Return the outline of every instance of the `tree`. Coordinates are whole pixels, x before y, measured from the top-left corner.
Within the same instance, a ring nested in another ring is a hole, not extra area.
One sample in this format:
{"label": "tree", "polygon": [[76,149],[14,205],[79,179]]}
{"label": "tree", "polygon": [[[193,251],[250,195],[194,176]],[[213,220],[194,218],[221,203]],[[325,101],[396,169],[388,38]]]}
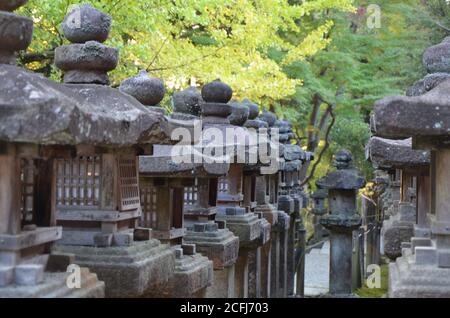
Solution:
{"label": "tree", "polygon": [[[296,92],[292,97],[280,101],[275,107],[276,111],[294,121],[298,139],[302,141],[306,149],[313,151],[321,150],[327,143],[324,137],[331,120],[330,105],[335,117],[329,140],[329,148],[324,155],[324,159],[317,169],[316,176],[325,174],[331,161],[332,154],[340,148],[347,148],[353,152],[357,166],[365,171],[369,178],[371,170],[365,161],[364,148],[370,135],[369,118],[373,103],[385,96],[403,94],[408,86],[425,75],[421,60],[424,49],[442,39],[442,34],[427,12],[427,9],[420,0],[400,1],[377,1],[381,11],[381,27],[370,29],[367,24],[367,19],[372,12],[368,12],[369,1],[354,1],[358,11],[353,13],[341,12],[326,12],[321,16],[311,16],[307,23],[311,29],[315,28],[326,20],[334,20],[334,25],[329,31],[328,36],[333,40],[326,48],[314,55],[302,60],[298,60],[283,66],[283,70],[291,79],[302,78],[303,85],[297,87]],[[281,64],[285,53],[274,48],[271,52],[271,57]]]}
{"label": "tree", "polygon": [[[286,0],[97,0],[88,2],[113,16],[113,26],[110,38],[106,44],[120,49],[120,66],[111,74],[113,85],[118,85],[125,78],[134,75],[141,69],[146,69],[154,76],[163,78],[170,92],[188,86],[191,81],[201,84],[219,78],[231,85],[235,91],[235,98],[249,98],[265,105],[271,104],[294,93],[297,86],[301,85],[301,78],[289,78],[282,70],[280,65],[268,57],[268,49],[274,47],[286,52],[285,62],[310,57],[327,46],[329,40],[324,38],[324,34],[331,28],[332,20],[326,20],[316,28],[306,31],[302,26],[302,20],[311,14],[333,9],[347,11],[352,10],[351,0],[326,0],[304,1],[300,4],[290,3]],[[78,3],[70,0],[31,0],[28,5],[21,9],[23,13],[33,18],[35,22],[35,34],[33,43],[29,50],[21,59],[22,63],[31,68],[55,79],[60,79],[60,72],[52,66],[53,50],[66,42],[59,25],[71,5]],[[286,32],[296,34],[299,40],[292,44],[281,35]]]}

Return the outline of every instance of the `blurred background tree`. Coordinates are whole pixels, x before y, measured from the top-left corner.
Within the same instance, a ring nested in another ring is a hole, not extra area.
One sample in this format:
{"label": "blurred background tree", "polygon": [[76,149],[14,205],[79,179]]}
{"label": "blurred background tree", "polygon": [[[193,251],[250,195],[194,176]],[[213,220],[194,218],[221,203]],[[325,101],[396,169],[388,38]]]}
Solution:
{"label": "blurred background tree", "polygon": [[[449,6],[445,0],[376,0],[380,10],[380,28],[370,28],[367,23],[375,12],[370,10],[371,1],[351,0],[103,0],[85,1],[113,16],[113,29],[106,44],[120,49],[120,64],[111,74],[113,85],[143,69],[147,69],[151,75],[164,79],[169,93],[164,103],[168,106],[171,93],[193,84],[199,86],[218,77],[233,87],[236,99],[250,98],[266,108],[293,122],[298,142],[308,151],[324,153],[310,184],[329,169],[332,155],[338,148],[347,148],[354,153],[356,163],[369,177],[371,172],[364,159],[364,146],[370,135],[368,120],[374,101],[387,95],[402,94],[408,86],[425,74],[421,64],[421,56],[425,48],[441,40],[447,33]],[[35,22],[34,40],[30,49],[19,57],[22,65],[59,81],[62,75],[53,65],[53,52],[56,47],[66,43],[59,25],[71,6],[80,2],[69,0],[30,0],[28,5],[21,9],[21,13],[32,17]]]}

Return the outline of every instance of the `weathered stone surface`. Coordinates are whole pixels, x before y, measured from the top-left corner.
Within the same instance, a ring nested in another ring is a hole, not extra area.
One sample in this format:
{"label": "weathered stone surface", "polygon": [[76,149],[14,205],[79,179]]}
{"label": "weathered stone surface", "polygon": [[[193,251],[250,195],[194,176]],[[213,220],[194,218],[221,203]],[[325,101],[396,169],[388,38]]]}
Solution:
{"label": "weathered stone surface", "polygon": [[[175,260],[175,267],[174,274],[166,288],[170,296],[177,298],[187,297],[189,298],[198,296],[203,298],[203,294],[197,295],[201,291],[205,292],[207,287],[211,285],[213,280],[213,267],[212,262],[205,257],[199,254],[194,254],[192,255],[183,255],[182,257]],[[160,296],[157,292],[155,296],[160,297]]]}
{"label": "weathered stone surface", "polygon": [[14,272],[14,277],[16,285],[25,286],[33,286],[42,283],[44,279],[44,266],[40,264],[23,264],[15,267]]}
{"label": "weathered stone surface", "polygon": [[365,181],[363,177],[359,175],[357,170],[353,169],[346,170],[340,170],[334,171],[330,173],[326,176],[320,179],[316,183],[321,187],[327,189],[340,189],[344,190],[359,189],[365,186]]}
{"label": "weathered stone surface", "polygon": [[359,171],[352,167],[352,154],[347,150],[339,150],[335,155],[333,164],[338,170],[329,173],[325,176],[316,181],[317,186],[324,189],[350,190],[354,189],[355,190],[364,187],[365,183],[364,177],[360,176]]}
{"label": "weathered stone surface", "polygon": [[14,281],[14,267],[10,266],[0,266],[0,288],[5,287],[12,284]]}
{"label": "weathered stone surface", "polygon": [[232,112],[228,117],[230,124],[238,126],[243,126],[244,124],[247,120],[249,116],[249,109],[247,105],[234,101],[229,104],[232,108]]}
{"label": "weathered stone surface", "polygon": [[216,79],[216,80],[203,86],[202,91],[202,97],[206,103],[228,103],[232,97],[233,92],[230,86],[220,81],[220,79]]}
{"label": "weathered stone surface", "polygon": [[241,103],[248,107],[249,109],[249,114],[248,118],[249,120],[253,120],[257,118],[259,113],[259,106],[247,99],[244,99]]}
{"label": "weathered stone surface", "polygon": [[280,128],[279,129],[280,134],[283,134],[292,132],[292,126],[288,121],[284,120],[276,120],[274,127]]}
{"label": "weathered stone surface", "polygon": [[398,258],[395,263],[391,263],[389,267],[389,298],[450,298],[450,277],[448,268],[440,268],[437,266],[425,266],[422,264],[417,264],[415,261],[415,256],[410,249],[403,249],[403,256]]}
{"label": "weathered stone surface", "polygon": [[301,160],[305,159],[305,153],[301,148],[301,147],[297,145],[288,144],[283,146],[283,156],[285,160],[290,161],[297,160]]}
{"label": "weathered stone surface", "polygon": [[268,123],[261,120],[255,119],[257,120],[247,120],[244,125],[245,128],[252,128],[257,130],[261,128],[268,128]]}
{"label": "weathered stone surface", "polygon": [[[194,153],[199,156],[196,160],[182,160],[184,157],[178,157],[178,151],[172,152],[173,147],[168,145],[155,145],[154,150],[154,154],[151,156],[139,156],[139,170],[141,174],[150,174],[154,176],[177,177],[184,176],[188,177],[199,176],[220,176],[225,175],[228,171],[230,166],[230,162],[213,162],[210,157],[206,157],[202,152],[202,147],[198,145],[196,146],[187,145],[184,147],[183,154]],[[198,160],[198,158],[205,159],[203,160]]]}
{"label": "weathered stone surface", "polygon": [[213,261],[214,269],[216,270],[220,270],[235,263],[238,257],[239,245],[239,238],[232,233],[229,229],[218,229],[215,231],[205,231],[203,232],[188,230],[184,239],[185,242],[195,244],[198,252],[206,256]]}
{"label": "weathered stone surface", "polygon": [[162,80],[157,78],[151,78],[146,71],[141,71],[138,75],[134,76],[123,81],[120,85],[119,90],[124,93],[128,94],[136,98],[140,102],[145,105],[151,106],[155,106],[159,104],[162,100],[166,92],[164,84]]}
{"label": "weathered stone surface", "polygon": [[434,73],[441,72],[450,73],[450,40],[448,36],[439,44],[429,47],[425,52],[423,56],[423,63],[429,73]]}
{"label": "weathered stone surface", "polygon": [[108,37],[111,27],[112,17],[96,9],[89,4],[83,4],[72,7],[72,9],[65,18],[62,24],[62,29],[65,36],[71,43],[83,43],[89,41],[105,42]]}
{"label": "weathered stone surface", "polygon": [[106,73],[116,68],[118,63],[119,54],[116,48],[109,47],[95,41],[89,41],[82,44],[73,44],[61,46],[55,49],[55,65],[65,72],[64,77],[64,83],[93,83],[106,85],[110,83]]}
{"label": "weathered stone surface", "polygon": [[[211,103],[207,102],[209,103],[204,103],[202,106],[202,116],[206,117],[208,116],[222,118],[227,117],[232,113],[232,109],[231,105],[222,103]],[[220,123],[229,123],[229,122],[228,118],[225,122],[223,121],[218,122]]]}
{"label": "weathered stone surface", "polygon": [[431,90],[437,86],[444,81],[450,79],[450,74],[448,73],[432,73],[434,74],[429,74],[427,75],[422,79],[416,82],[409,88],[408,89],[406,93],[407,96],[417,96],[422,95]]}
{"label": "weathered stone surface", "polygon": [[349,216],[337,214],[330,214],[323,216],[320,220],[320,224],[330,230],[337,233],[342,232],[350,232],[356,229],[361,225],[362,221],[361,217],[356,214]]}
{"label": "weathered stone surface", "polygon": [[440,136],[444,138],[450,138],[450,80],[446,80],[436,87],[424,95],[413,97],[396,96],[384,98],[376,103],[374,109],[374,113],[371,119],[371,127],[375,135],[386,138],[399,138]]}
{"label": "weathered stone surface", "polygon": [[430,164],[430,152],[423,150],[412,150],[412,139],[400,140],[393,140],[376,137],[372,137],[366,147],[366,157],[376,169],[392,169],[422,166],[426,166]]}
{"label": "weathered stone surface", "polygon": [[316,199],[326,199],[328,196],[328,194],[326,190],[325,189],[321,189],[319,188],[318,190],[311,194],[311,198]]}
{"label": "weathered stone surface", "polygon": [[247,247],[256,243],[256,241],[260,238],[261,230],[261,220],[253,213],[248,213],[232,215],[219,213],[216,217],[217,220],[221,220],[226,221],[227,226],[235,235],[239,237],[239,247]]}
{"label": "weathered stone surface", "polygon": [[402,252],[402,242],[409,242],[414,235],[414,227],[409,225],[396,225],[398,226],[393,226],[385,230],[383,234],[384,240],[384,253],[389,259],[394,260],[398,257],[400,257]]}
{"label": "weathered stone surface", "polygon": [[0,28],[1,32],[0,37],[0,63],[11,64],[15,64],[15,52],[26,49],[31,44],[33,29],[33,21],[29,18],[20,16],[13,13],[5,12],[0,12]]}
{"label": "weathered stone surface", "polygon": [[200,116],[202,105],[204,102],[200,92],[198,91],[196,87],[190,87],[182,91],[175,93],[173,97],[173,103],[174,111],[176,112],[190,114],[196,116]]}
{"label": "weathered stone surface", "polygon": [[27,0],[2,0],[0,3],[0,10],[3,11],[9,11],[11,12],[27,3],[29,1]]}
{"label": "weathered stone surface", "polygon": [[162,290],[174,273],[175,263],[175,259],[174,252],[166,245],[162,245],[158,240],[153,239],[143,242],[135,242],[131,247],[120,247],[100,248],[81,246],[69,246],[57,245],[54,251],[75,254],[76,264],[88,268],[97,274],[100,280],[104,281],[106,286],[106,297],[138,297],[155,290]]}
{"label": "weathered stone surface", "polygon": [[94,85],[62,85],[51,81],[37,74],[12,66],[0,65],[0,73],[3,79],[0,84],[0,136],[0,140],[46,144],[53,144],[70,145],[85,144],[107,146],[129,146],[142,142],[167,142],[169,134],[167,120],[161,115],[150,111],[135,99],[112,88]]}
{"label": "weathered stone surface", "polygon": [[261,114],[260,114],[258,118],[263,121],[267,122],[270,128],[274,126],[276,121],[277,121],[277,118],[275,114],[271,112],[266,110]]}
{"label": "weathered stone surface", "polygon": [[68,276],[72,273],[45,273],[42,283],[32,286],[22,286],[14,285],[6,287],[0,287],[0,298],[105,298],[105,286],[104,282],[98,280],[97,275],[82,267],[80,272],[81,276],[81,288],[68,288],[67,283]]}

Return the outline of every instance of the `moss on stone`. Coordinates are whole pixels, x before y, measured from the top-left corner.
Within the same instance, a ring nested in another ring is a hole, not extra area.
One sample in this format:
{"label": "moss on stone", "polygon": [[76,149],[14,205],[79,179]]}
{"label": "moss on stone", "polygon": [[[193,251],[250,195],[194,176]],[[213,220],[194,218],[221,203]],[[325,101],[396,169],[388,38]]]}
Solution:
{"label": "moss on stone", "polygon": [[369,288],[365,283],[363,287],[353,292],[357,295],[362,298],[381,298],[385,296],[387,294],[388,290],[388,276],[389,269],[388,264],[384,264],[382,265],[381,266],[381,288],[377,289],[378,288]]}

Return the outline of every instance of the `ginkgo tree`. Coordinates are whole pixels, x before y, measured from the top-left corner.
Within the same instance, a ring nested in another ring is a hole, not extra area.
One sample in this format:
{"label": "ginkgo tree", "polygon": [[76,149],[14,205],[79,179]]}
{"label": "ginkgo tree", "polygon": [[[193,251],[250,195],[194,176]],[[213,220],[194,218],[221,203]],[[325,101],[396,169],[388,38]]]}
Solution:
{"label": "ginkgo tree", "polygon": [[[181,89],[194,83],[198,85],[219,78],[232,86],[235,92],[235,98],[250,98],[265,106],[293,94],[302,83],[302,78],[290,78],[282,69],[283,65],[310,57],[326,47],[331,40],[327,35],[334,22],[330,18],[313,28],[304,26],[305,17],[331,10],[353,11],[352,0],[313,0],[309,1],[279,0],[92,0],[87,2],[113,17],[112,33],[106,44],[120,49],[120,64],[111,74],[113,85],[143,69],[164,80],[169,91]],[[67,43],[59,25],[70,8],[80,2],[71,0],[30,0],[20,13],[30,16],[35,22],[34,40],[28,51],[20,59],[23,64],[58,81],[61,75],[52,63],[54,48]],[[274,48],[285,52],[284,60],[279,63],[268,57],[268,50]]]}

